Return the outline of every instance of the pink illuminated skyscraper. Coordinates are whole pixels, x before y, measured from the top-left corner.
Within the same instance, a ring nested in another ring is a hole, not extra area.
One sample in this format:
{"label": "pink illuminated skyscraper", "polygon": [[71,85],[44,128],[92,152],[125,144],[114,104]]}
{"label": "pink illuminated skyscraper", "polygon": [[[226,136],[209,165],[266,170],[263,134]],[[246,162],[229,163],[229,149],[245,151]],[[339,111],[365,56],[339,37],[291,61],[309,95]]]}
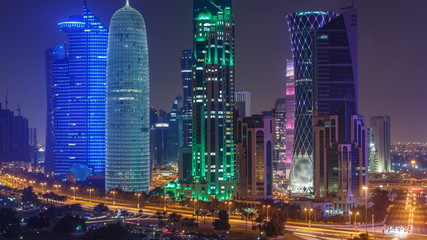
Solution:
{"label": "pink illuminated skyscraper", "polygon": [[295,87],[294,68],[294,64],[293,60],[287,60],[286,65],[286,123],[286,177],[289,178],[289,174],[291,167],[293,149],[294,133],[295,106]]}

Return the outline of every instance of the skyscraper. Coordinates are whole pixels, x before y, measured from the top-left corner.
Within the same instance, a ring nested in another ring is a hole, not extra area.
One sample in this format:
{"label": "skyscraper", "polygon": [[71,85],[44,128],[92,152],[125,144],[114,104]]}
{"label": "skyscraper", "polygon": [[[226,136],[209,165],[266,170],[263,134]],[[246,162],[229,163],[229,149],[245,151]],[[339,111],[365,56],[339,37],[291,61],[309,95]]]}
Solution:
{"label": "skyscraper", "polygon": [[8,109],[3,109],[0,102],[0,164],[8,162],[30,162],[31,158],[30,147],[28,121],[29,120],[19,115],[15,115],[14,112]]}
{"label": "skyscraper", "polygon": [[316,31],[337,16],[337,13],[329,12],[314,11],[312,12],[306,12],[292,13],[287,16],[291,40],[294,63],[295,89],[295,130],[293,156],[290,177],[290,190],[294,193],[311,194],[313,191],[313,177],[314,131],[312,121],[315,112],[314,105],[314,82],[313,47],[314,35]]}
{"label": "skyscraper", "polygon": [[315,179],[314,183],[316,199],[326,199],[332,203],[333,214],[345,214],[364,197],[362,188],[367,185],[368,175],[368,158],[367,131],[366,122],[363,116],[358,115],[358,98],[357,94],[358,84],[358,49],[357,12],[356,8],[351,8],[317,30],[314,36],[314,92],[315,116],[313,123],[315,130]]}
{"label": "skyscraper", "polygon": [[147,38],[145,22],[141,14],[129,5],[129,0],[124,7],[115,12],[111,20],[108,42],[107,75],[107,107],[106,136],[106,190],[118,188],[128,192],[148,192],[150,185],[150,105],[149,64]]}
{"label": "skyscraper", "polygon": [[87,175],[75,171],[75,169],[83,169],[93,175],[103,176],[105,171],[105,81],[106,61],[108,30],[84,3],[82,15],[70,16],[69,20],[58,23],[59,30],[67,34],[67,43],[56,46],[46,51],[47,83],[47,108],[46,165],[46,173],[54,171],[56,175],[65,176],[70,170],[76,177],[78,174],[77,180],[86,180]]}
{"label": "skyscraper", "polygon": [[183,101],[182,112],[183,126],[182,137],[183,141],[182,146],[186,147],[191,146],[192,130],[192,95],[193,97],[192,90],[193,92],[192,85],[192,77],[193,79],[192,70],[194,62],[193,57],[193,52],[191,49],[187,49],[182,52],[181,63],[181,69],[183,88]]}
{"label": "skyscraper", "polygon": [[168,151],[168,156],[170,163],[176,163],[178,160],[178,153],[179,147],[182,147],[182,110],[183,102],[181,96],[177,96],[173,103],[171,111],[169,115],[168,124],[169,122],[168,137],[168,145],[167,143]]}
{"label": "skyscraper", "polygon": [[239,117],[237,121],[236,147],[238,168],[238,184],[236,196],[237,199],[252,200],[260,200],[272,198],[273,192],[273,153],[275,142],[275,138],[274,131],[275,125],[272,114],[255,115],[243,118]]}
{"label": "skyscraper", "polygon": [[242,117],[249,117],[252,115],[251,110],[251,92],[245,91],[236,91],[235,94],[235,103],[239,112],[239,116]]}
{"label": "skyscraper", "polygon": [[195,182],[194,197],[204,200],[215,198],[220,200],[232,198],[235,185],[235,158],[233,136],[233,106],[235,101],[234,78],[234,24],[231,6],[231,1],[216,1],[194,0],[195,21],[194,48],[195,64],[193,68],[193,93],[192,152],[192,172]]}
{"label": "skyscraper", "polygon": [[286,144],[286,98],[278,98],[276,100],[274,109],[275,113],[273,118],[275,122],[275,140],[273,162],[273,174],[274,178],[280,181],[284,180],[286,172],[286,151],[287,153]]}
{"label": "skyscraper", "polygon": [[390,172],[391,170],[391,142],[390,138],[391,134],[391,118],[388,116],[376,116],[370,118],[370,146],[371,150],[370,155],[370,172],[379,172],[377,173]]}
{"label": "skyscraper", "polygon": [[295,114],[295,87],[294,68],[294,64],[293,60],[287,60],[286,63],[286,90],[285,88],[286,98],[286,137],[285,142],[286,140],[286,178],[289,179],[290,172],[292,160],[293,150],[294,136]]}

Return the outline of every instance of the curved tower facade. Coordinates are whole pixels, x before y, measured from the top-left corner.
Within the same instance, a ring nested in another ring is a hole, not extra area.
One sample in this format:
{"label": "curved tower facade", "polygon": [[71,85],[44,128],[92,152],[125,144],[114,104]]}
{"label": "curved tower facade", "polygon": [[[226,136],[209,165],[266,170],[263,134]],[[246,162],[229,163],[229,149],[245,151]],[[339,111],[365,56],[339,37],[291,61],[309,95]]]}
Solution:
{"label": "curved tower facade", "polygon": [[291,39],[293,58],[294,58],[295,92],[295,130],[292,164],[290,176],[290,190],[294,193],[312,194],[313,190],[313,175],[314,163],[313,159],[314,147],[314,129],[312,123],[312,118],[315,111],[314,94],[314,58],[313,49],[315,32],[320,28],[339,15],[332,12],[313,11],[311,12],[290,13],[287,17]]}
{"label": "curved tower facade", "polygon": [[[69,172],[73,173],[77,181],[85,181],[89,175],[100,176],[105,175],[105,110],[106,58],[107,52],[108,30],[89,8],[84,3],[82,15],[71,16],[68,20],[58,23],[59,30],[67,35],[67,42],[46,50],[47,102],[46,162],[45,173],[53,172],[64,179]],[[76,171],[80,168],[84,171]]]}
{"label": "curved tower facade", "polygon": [[149,190],[150,180],[150,158],[149,109],[150,103],[149,92],[149,64],[147,39],[145,22],[141,14],[127,3],[126,6],[118,10],[113,16],[111,20],[108,44],[107,71],[107,101],[106,142],[106,191],[117,188],[127,192],[141,192]]}

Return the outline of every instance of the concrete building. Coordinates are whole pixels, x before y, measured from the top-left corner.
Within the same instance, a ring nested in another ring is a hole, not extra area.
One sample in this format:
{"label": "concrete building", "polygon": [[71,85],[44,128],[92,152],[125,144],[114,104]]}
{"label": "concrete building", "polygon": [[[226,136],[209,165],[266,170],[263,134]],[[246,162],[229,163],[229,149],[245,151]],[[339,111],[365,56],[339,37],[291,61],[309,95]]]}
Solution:
{"label": "concrete building", "polygon": [[369,138],[370,144],[370,162],[369,164],[370,172],[374,173],[375,172],[380,173],[391,172],[391,118],[388,116],[374,116],[376,117],[371,117],[370,122]]}
{"label": "concrete building", "polygon": [[260,200],[272,198],[273,178],[273,150],[275,142],[274,126],[275,124],[273,114],[263,114],[245,118],[239,118],[237,122],[237,142],[236,147],[238,168],[238,183],[237,190],[234,197],[239,200]]}

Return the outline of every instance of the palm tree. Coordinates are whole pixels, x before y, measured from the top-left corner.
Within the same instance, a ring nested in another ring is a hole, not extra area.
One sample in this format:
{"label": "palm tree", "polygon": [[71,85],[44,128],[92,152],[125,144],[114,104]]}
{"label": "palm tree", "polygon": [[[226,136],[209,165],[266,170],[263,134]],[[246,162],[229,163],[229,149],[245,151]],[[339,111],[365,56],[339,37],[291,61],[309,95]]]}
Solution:
{"label": "palm tree", "polygon": [[206,211],[202,211],[202,213],[201,213],[204,218],[204,224],[206,224],[206,215],[209,213]]}

